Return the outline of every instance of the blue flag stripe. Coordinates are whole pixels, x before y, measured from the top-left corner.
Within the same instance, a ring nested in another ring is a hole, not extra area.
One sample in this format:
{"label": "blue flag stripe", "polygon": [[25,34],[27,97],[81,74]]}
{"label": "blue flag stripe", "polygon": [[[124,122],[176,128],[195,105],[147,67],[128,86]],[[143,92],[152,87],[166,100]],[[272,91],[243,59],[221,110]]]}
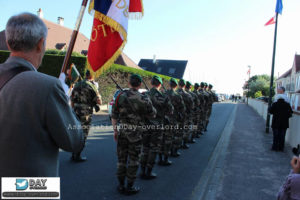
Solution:
{"label": "blue flag stripe", "polygon": [[112,3],[112,0],[95,0],[94,3],[94,9],[105,15],[107,14]]}
{"label": "blue flag stripe", "polygon": [[277,0],[275,12],[281,14],[282,14],[283,4],[282,5],[282,0]]}

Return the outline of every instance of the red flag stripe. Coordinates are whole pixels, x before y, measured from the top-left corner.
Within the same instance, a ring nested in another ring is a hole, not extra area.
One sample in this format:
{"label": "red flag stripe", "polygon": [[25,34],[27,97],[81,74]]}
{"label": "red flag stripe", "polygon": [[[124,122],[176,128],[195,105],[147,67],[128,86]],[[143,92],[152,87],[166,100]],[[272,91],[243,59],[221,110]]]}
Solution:
{"label": "red flag stripe", "polygon": [[273,17],[264,25],[266,26],[270,25],[275,24],[276,20],[275,22],[275,17]]}

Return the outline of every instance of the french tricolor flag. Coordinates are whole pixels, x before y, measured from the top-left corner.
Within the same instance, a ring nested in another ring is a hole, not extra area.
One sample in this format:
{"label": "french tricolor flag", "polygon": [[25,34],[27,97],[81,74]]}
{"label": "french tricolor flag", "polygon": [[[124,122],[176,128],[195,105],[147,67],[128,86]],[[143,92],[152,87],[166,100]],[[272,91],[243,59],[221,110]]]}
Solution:
{"label": "french tricolor flag", "polygon": [[89,12],[94,14],[94,18],[92,30],[88,52],[88,67],[94,75],[98,76],[104,71],[111,66],[121,53],[127,41],[127,37],[128,21],[129,18],[135,18],[137,19],[143,17],[143,9],[142,0],[91,0],[89,7]]}

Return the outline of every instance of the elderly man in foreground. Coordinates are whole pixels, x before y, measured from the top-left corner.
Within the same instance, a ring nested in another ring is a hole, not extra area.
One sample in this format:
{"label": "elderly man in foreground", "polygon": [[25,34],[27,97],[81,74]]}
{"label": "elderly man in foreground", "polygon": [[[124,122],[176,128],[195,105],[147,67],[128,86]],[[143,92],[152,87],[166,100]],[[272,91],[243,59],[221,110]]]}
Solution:
{"label": "elderly man in foreground", "polygon": [[12,17],[8,21],[6,27],[6,42],[11,53],[6,62],[0,65],[0,154],[0,177],[53,177],[58,176],[58,164],[59,148],[72,152],[79,152],[83,146],[83,134],[80,128],[80,123],[76,118],[68,104],[68,100],[61,85],[60,81],[56,78],[37,72],[37,70],[41,63],[45,51],[45,47],[47,32],[47,28],[41,19],[34,15],[29,13],[23,13]]}

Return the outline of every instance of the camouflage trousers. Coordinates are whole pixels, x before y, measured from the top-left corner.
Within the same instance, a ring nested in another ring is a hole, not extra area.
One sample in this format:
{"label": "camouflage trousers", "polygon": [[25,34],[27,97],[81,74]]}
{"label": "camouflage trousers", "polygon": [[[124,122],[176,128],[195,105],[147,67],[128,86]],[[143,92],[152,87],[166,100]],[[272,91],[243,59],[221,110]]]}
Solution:
{"label": "camouflage trousers", "polygon": [[154,129],[156,130],[150,130],[146,131],[143,135],[142,142],[143,146],[142,150],[141,163],[141,167],[144,167],[153,168],[154,166],[157,154],[160,152],[161,147],[162,135],[163,135],[162,130]]}
{"label": "camouflage trousers", "polygon": [[185,120],[183,130],[183,139],[184,141],[188,141],[191,137],[192,135],[192,130],[193,120],[192,116],[187,116],[189,117]]}
{"label": "camouflage trousers", "polygon": [[164,156],[168,156],[172,146],[173,138],[175,130],[174,129],[170,130],[172,129],[165,129],[163,132],[163,134],[161,142],[160,154],[163,154]]}
{"label": "camouflage trousers", "polygon": [[120,129],[117,141],[117,154],[118,158],[117,171],[117,177],[120,179],[127,177],[127,182],[132,183],[134,182],[136,178],[136,174],[138,170],[139,164],[140,155],[142,146],[142,137],[140,132],[139,131],[127,130]]}
{"label": "camouflage trousers", "polygon": [[84,143],[83,147],[81,151],[83,150],[85,146],[86,140],[87,139],[91,124],[92,119],[92,115],[87,115],[83,116],[78,116],[79,120],[80,118],[81,125],[84,135]]}
{"label": "camouflage trousers", "polygon": [[180,122],[179,122],[175,125],[178,126],[178,129],[171,130],[173,131],[173,136],[172,145],[175,149],[179,149],[181,146],[183,138],[184,130],[183,131],[184,123]]}

